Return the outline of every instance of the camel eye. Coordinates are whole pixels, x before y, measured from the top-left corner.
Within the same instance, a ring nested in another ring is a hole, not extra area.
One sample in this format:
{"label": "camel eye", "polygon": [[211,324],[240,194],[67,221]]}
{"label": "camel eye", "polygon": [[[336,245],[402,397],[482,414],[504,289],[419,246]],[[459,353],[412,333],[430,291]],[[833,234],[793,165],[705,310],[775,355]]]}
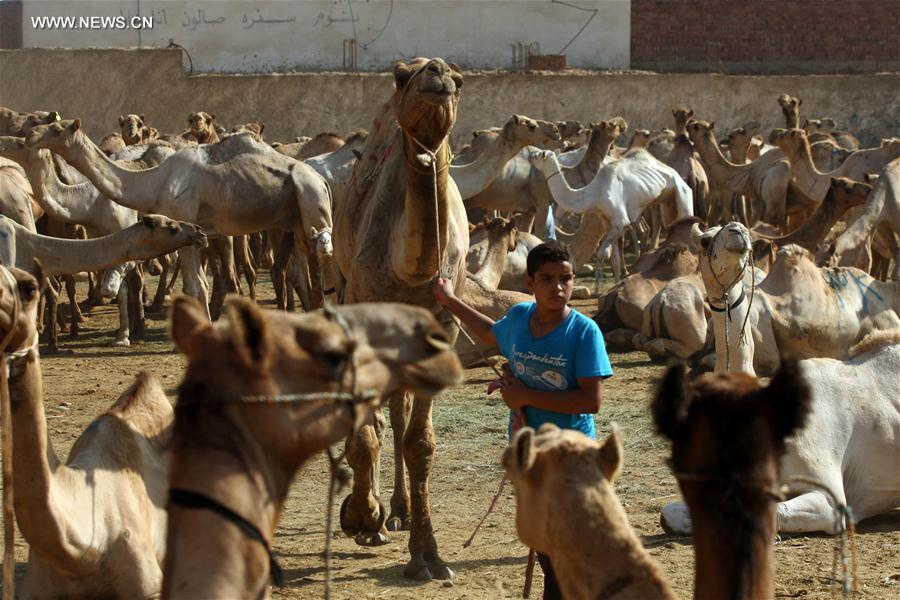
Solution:
{"label": "camel eye", "polygon": [[23,284],[19,286],[19,288],[21,297],[26,301],[30,301],[35,298],[38,290],[36,286],[32,284]]}

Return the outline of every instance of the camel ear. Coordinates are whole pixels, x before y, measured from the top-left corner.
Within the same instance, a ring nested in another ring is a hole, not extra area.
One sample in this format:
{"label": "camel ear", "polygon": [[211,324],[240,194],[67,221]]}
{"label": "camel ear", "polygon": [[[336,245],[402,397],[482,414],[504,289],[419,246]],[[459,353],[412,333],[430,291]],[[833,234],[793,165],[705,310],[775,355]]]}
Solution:
{"label": "camel ear", "polygon": [[450,66],[451,70],[455,71],[457,73],[461,73],[461,69],[460,68],[456,63],[451,62],[449,66]]}
{"label": "camel ear", "polygon": [[216,118],[214,114],[210,114],[209,117],[208,121],[211,125],[211,123],[216,120],[214,119]]}
{"label": "camel ear", "polygon": [[758,393],[764,397],[759,400],[766,403],[769,408],[772,419],[772,428],[778,439],[784,439],[805,426],[810,407],[812,394],[809,385],[803,376],[797,361],[793,359],[786,359],[766,389]]}
{"label": "camel ear", "polygon": [[514,114],[512,118],[513,123],[517,125],[519,124],[521,120],[521,116],[517,114]]}
{"label": "camel ear", "polygon": [[265,128],[265,123],[259,123],[259,134],[262,134]]}
{"label": "camel ear", "polygon": [[709,123],[708,128],[710,131],[714,130],[715,124],[715,122],[714,121]]}
{"label": "camel ear", "polygon": [[359,160],[362,158],[362,152],[356,149],[352,149],[351,151],[358,161]]}
{"label": "camel ear", "polygon": [[672,109],[672,113],[673,117],[677,117],[678,112],[677,109]]}
{"label": "camel ear", "polygon": [[139,115],[139,119],[142,123],[142,125],[145,121],[145,117],[143,113]]}
{"label": "camel ear", "polygon": [[269,327],[262,311],[256,303],[236,297],[226,307],[226,313],[232,329],[232,339],[239,358],[250,368],[257,369],[263,372],[268,371],[271,351],[271,343]]}
{"label": "camel ear", "polygon": [[76,118],[69,127],[72,131],[73,132],[74,132],[78,131],[81,127],[81,123],[80,119]]}
{"label": "camel ear", "polygon": [[201,306],[197,300],[188,296],[179,296],[174,299],[170,313],[171,335],[173,341],[178,349],[187,356],[192,355],[197,346],[197,334],[211,327]]}
{"label": "camel ear", "polygon": [[125,119],[123,115],[120,115],[118,120],[120,127],[124,124]]}
{"label": "camel ear", "polygon": [[612,484],[621,472],[623,461],[623,450],[620,438],[620,432],[617,424],[613,423],[610,436],[606,439],[598,450],[597,455],[597,461],[606,479]]}
{"label": "camel ear", "polygon": [[821,121],[823,125],[832,128],[836,127],[836,123],[834,119],[832,118],[823,118]]}
{"label": "camel ear", "polygon": [[798,99],[797,101],[797,105],[798,107],[802,105],[803,102],[802,99]]}
{"label": "camel ear", "polygon": [[683,363],[678,362],[668,368],[658,389],[656,396],[651,405],[651,411],[657,432],[671,440],[675,439],[687,415],[687,411],[690,403],[685,392],[685,367]]}
{"label": "camel ear", "polygon": [[401,61],[396,61],[394,69],[395,86],[397,90],[401,90],[406,86],[410,79],[417,70],[416,68]]}
{"label": "camel ear", "polygon": [[536,454],[534,447],[534,430],[529,427],[522,427],[515,435],[513,440],[504,457],[504,463],[508,471],[525,472],[529,470],[535,462]]}
{"label": "camel ear", "polygon": [[151,216],[147,215],[142,217],[142,221],[145,226],[150,229],[155,229],[157,225],[157,220]]}

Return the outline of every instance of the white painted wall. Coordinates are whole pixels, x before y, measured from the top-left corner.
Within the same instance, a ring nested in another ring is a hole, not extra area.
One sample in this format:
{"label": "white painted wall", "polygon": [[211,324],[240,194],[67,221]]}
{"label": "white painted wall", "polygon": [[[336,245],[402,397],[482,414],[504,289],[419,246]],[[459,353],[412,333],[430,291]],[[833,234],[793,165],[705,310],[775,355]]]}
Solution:
{"label": "white painted wall", "polygon": [[[590,19],[589,23],[565,51],[568,66],[584,68],[628,68],[630,60],[630,0],[568,0],[564,3],[551,0],[306,0],[302,1],[242,0],[24,0],[23,45],[27,47],[165,47],[171,39],[188,49],[196,72],[259,73],[296,70],[342,70],[344,39],[357,38],[357,67],[362,70],[385,70],[396,60],[420,56],[440,56],[467,69],[509,68],[512,64],[512,44],[539,44],[541,54],[558,54]],[[37,27],[36,19],[43,17],[122,17],[117,25],[93,29],[71,24]],[[153,17],[153,28],[132,28],[133,16]]]}

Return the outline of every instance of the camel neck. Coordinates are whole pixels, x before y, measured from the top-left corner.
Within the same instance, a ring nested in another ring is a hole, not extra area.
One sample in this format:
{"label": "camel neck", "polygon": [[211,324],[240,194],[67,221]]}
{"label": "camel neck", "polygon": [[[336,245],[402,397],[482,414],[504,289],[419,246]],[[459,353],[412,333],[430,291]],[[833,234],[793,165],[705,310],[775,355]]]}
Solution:
{"label": "camel neck", "polygon": [[811,152],[811,148],[807,140],[803,139],[792,151],[787,154],[790,164],[792,175],[800,189],[811,199],[821,202],[829,190],[831,174],[824,174],[818,171],[814,163]]}
{"label": "camel neck", "polygon": [[[403,132],[405,159],[402,165],[406,187],[402,214],[395,225],[398,230],[392,241],[400,246],[397,252],[392,252],[395,273],[399,279],[409,285],[420,286],[432,280],[439,271],[445,268],[446,264],[439,264],[439,254],[443,257],[448,244],[450,225],[450,213],[448,196],[449,178],[449,151],[446,139],[429,155],[407,134]],[[424,161],[433,161],[432,165],[423,164],[422,156],[428,157]]]}
{"label": "camel neck", "polygon": [[108,157],[81,131],[76,131],[71,147],[62,154],[63,158],[85,175],[99,191],[117,203],[143,213],[153,213],[156,202],[155,191],[158,187],[156,179],[165,175],[157,167],[136,171],[123,168]]}
{"label": "camel neck", "polygon": [[514,157],[525,145],[516,141],[510,140],[502,133],[483,148],[481,152],[469,163],[461,165],[450,165],[450,175],[456,184],[463,199],[469,198],[476,195],[485,189],[499,174],[507,162]]}
{"label": "camel neck", "polygon": [[851,207],[848,203],[839,201],[836,197],[833,189],[829,189],[823,201],[817,206],[812,215],[799,227],[791,233],[781,237],[772,239],[772,242],[781,247],[791,244],[796,244],[814,253],[825,238],[835,223]]}
{"label": "camel neck", "polygon": [[61,500],[75,490],[68,489],[62,496],[54,489],[67,470],[56,454],[48,434],[43,402],[42,375],[39,358],[34,356],[21,359],[21,373],[10,380],[9,387],[12,413],[13,473],[15,484],[14,503],[17,523],[23,536],[36,554],[46,561],[67,572],[72,572],[84,548],[79,548],[78,523],[67,522],[66,518],[69,513]]}
{"label": "camel neck", "polygon": [[493,240],[489,233],[487,240],[487,250],[484,262],[477,272],[470,276],[488,289],[496,289],[500,282],[507,261],[508,233],[499,238]]}
{"label": "camel neck", "polygon": [[[605,132],[597,133],[593,132],[587,146],[584,156],[577,166],[570,168],[564,169],[567,180],[575,184],[579,187],[583,187],[591,182],[597,173],[603,165],[603,161],[608,154],[615,139],[609,137]],[[576,173],[580,181],[575,181],[576,177],[573,177]]]}
{"label": "camel neck", "polygon": [[60,180],[54,168],[50,151],[41,149],[37,158],[29,167],[28,174],[37,201],[46,212],[56,219],[82,225],[90,225],[90,206],[97,196],[97,191],[93,184],[89,182],[72,185],[67,185]]}
{"label": "camel neck", "polygon": [[541,169],[554,201],[568,211],[577,214],[583,214],[591,211],[594,206],[592,194],[595,179],[587,186],[576,189],[571,188],[562,176],[560,164],[555,154],[551,154]]}
{"label": "camel neck", "polygon": [[774,502],[763,496],[759,490],[745,491],[739,488],[729,500],[718,502],[718,497],[706,495],[703,507],[691,502],[695,550],[695,598],[699,600],[764,600],[774,597],[774,588],[772,562],[773,556],[772,543],[775,533],[775,519]]}

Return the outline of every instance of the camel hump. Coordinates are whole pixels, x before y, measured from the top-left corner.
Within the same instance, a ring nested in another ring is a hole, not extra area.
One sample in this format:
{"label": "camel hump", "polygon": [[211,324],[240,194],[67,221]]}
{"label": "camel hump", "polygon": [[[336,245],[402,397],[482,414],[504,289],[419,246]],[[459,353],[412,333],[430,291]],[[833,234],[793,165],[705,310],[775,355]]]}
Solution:
{"label": "camel hump", "polygon": [[128,423],[136,431],[145,437],[155,446],[163,442],[163,438],[167,438],[169,429],[174,417],[171,405],[163,390],[157,377],[148,371],[141,371],[136,377],[134,383],[122,393],[106,413]]}
{"label": "camel hump", "polygon": [[879,349],[889,345],[900,344],[900,329],[894,329],[890,330],[877,330],[873,331],[867,335],[857,344],[852,347],[849,352],[850,358],[855,358],[859,356]]}

